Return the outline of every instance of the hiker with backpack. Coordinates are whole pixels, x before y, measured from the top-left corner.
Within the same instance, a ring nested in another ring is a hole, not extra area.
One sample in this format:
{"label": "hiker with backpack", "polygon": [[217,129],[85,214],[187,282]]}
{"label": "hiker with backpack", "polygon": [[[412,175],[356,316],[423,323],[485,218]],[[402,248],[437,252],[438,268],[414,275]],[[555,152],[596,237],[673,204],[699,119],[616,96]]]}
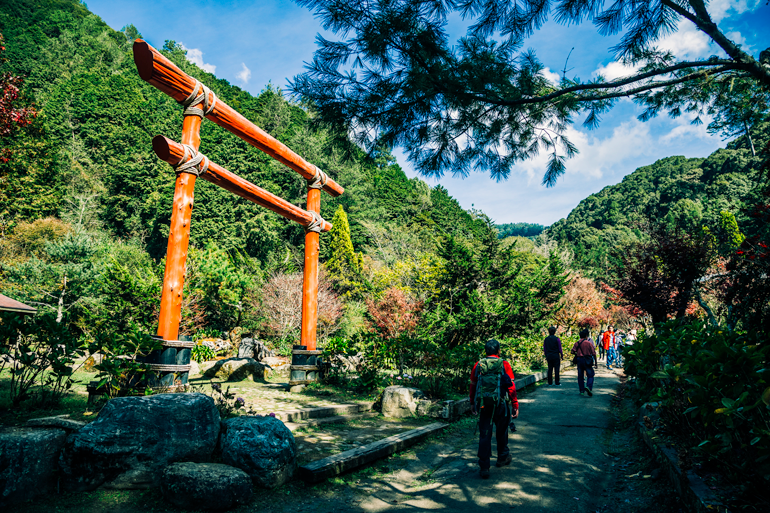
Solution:
{"label": "hiker with backpack", "polygon": [[508,447],[508,431],[509,425],[515,430],[511,420],[518,417],[519,409],[512,368],[508,362],[500,358],[500,344],[496,339],[490,339],[485,345],[486,357],[478,361],[472,368],[470,382],[470,401],[472,413],[479,415],[479,426],[480,434],[478,456],[481,479],[487,479],[490,475],[492,427],[494,422],[497,446],[497,457],[496,466],[500,467],[510,464],[512,460]]}
{"label": "hiker with backpack", "polygon": [[571,351],[576,356],[575,360],[577,365],[579,392],[582,397],[585,394],[592,398],[592,390],[594,382],[595,370],[598,366],[594,344],[590,336],[590,332],[587,328],[579,332],[580,340],[576,342]]}

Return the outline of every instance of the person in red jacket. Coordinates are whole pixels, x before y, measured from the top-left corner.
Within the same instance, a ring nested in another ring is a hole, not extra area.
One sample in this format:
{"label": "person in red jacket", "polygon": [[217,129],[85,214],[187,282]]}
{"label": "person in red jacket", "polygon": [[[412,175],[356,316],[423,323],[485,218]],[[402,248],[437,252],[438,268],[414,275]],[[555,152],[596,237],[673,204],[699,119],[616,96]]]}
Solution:
{"label": "person in red jacket", "polygon": [[616,358],[615,341],[616,335],[613,327],[609,325],[607,332],[605,332],[602,342],[606,353],[606,365],[609,370],[615,362]]}
{"label": "person in red jacket", "polygon": [[[512,460],[508,446],[508,428],[512,419],[518,417],[519,407],[512,368],[508,362],[504,360],[502,366],[503,372],[500,376],[500,396],[495,404],[490,406],[489,401],[481,403],[481,408],[476,404],[480,373],[480,361],[473,366],[470,378],[470,390],[469,394],[472,414],[479,414],[479,426],[480,434],[478,456],[481,478],[486,479],[490,477],[492,422],[496,426],[497,458],[496,466],[500,467],[510,464]],[[485,345],[486,360],[500,358],[500,343],[494,339],[490,339]]]}
{"label": "person in red jacket", "polygon": [[614,330],[612,326],[608,326],[608,329],[604,333],[602,337],[601,344],[603,349],[606,356],[606,360],[607,368],[611,368],[610,367],[612,360],[612,354],[609,348],[612,346],[614,337]]}

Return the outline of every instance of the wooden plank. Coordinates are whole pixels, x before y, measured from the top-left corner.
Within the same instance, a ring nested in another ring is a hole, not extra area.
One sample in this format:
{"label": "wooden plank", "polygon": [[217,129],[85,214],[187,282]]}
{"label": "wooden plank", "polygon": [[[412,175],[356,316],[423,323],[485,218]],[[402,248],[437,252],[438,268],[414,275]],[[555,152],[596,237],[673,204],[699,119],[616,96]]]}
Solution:
{"label": "wooden plank", "polygon": [[304,355],[319,356],[323,354],[323,350],[292,350],[292,354],[295,355]]}
{"label": "wooden plank", "polygon": [[319,370],[319,367],[315,365],[291,365],[289,370],[306,371],[315,371]]}
{"label": "wooden plank", "polygon": [[[217,99],[214,109],[206,118],[210,120],[297,172],[307,180],[312,180],[318,169],[315,165],[309,163],[282,143],[258,127],[228,105],[221,99]],[[141,78],[177,101],[182,103],[195,89],[195,79],[186,74],[153,47],[141,39],[136,39],[133,45],[134,61]],[[344,188],[329,177],[322,189],[334,197],[343,194]]]}
{"label": "wooden plank", "polygon": [[[216,163],[209,161],[209,167],[206,173],[201,174],[200,178],[219,186],[243,198],[253,202],[303,226],[307,226],[314,221],[312,214],[234,174]],[[152,141],[153,149],[158,157],[173,166],[178,165],[184,157],[184,147],[180,144],[159,134]],[[331,223],[324,221],[322,231],[329,231],[332,227]],[[191,178],[194,182],[195,176],[188,174],[184,175]]]}
{"label": "wooden plank", "polygon": [[435,423],[395,435],[359,448],[353,449],[313,462],[298,469],[298,476],[308,483],[315,483],[342,473],[359,467],[402,450],[445,428],[447,424]]}

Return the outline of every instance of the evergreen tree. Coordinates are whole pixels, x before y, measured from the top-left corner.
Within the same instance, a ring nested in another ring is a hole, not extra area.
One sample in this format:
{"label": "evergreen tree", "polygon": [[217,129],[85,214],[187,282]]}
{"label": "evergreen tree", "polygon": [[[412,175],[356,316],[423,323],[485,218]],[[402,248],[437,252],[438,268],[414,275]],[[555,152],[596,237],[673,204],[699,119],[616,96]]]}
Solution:
{"label": "evergreen tree", "polygon": [[[315,104],[324,120],[355,136],[358,143],[370,149],[401,146],[409,150],[409,159],[425,176],[442,176],[446,171],[465,176],[472,171],[489,171],[493,178],[505,180],[516,164],[546,152],[550,157],[542,183],[551,187],[565,170],[565,161],[578,151],[565,135],[576,114],[585,114],[584,127],[593,128],[620,97],[631,98],[647,107],[640,119],[647,120],[662,110],[675,117],[686,111],[700,116],[715,115],[714,131],[730,133],[748,130],[754,119],[765,117],[768,108],[757,102],[728,102],[723,92],[732,90],[734,80],[746,81],[746,92],[770,89],[770,48],[753,57],[720,19],[719,26],[711,16],[718,9],[703,0],[464,0],[456,3],[433,0],[296,0],[313,11],[326,29],[341,36],[337,41],[318,37],[319,47],[307,72],[296,77],[291,86],[295,93]],[[599,76],[589,81],[568,77],[566,67],[559,82],[549,80],[533,49],[521,50],[527,38],[551,19],[563,24],[594,23],[600,34],[622,36],[612,49],[618,62],[636,68],[629,76],[612,80]],[[659,47],[660,40],[681,26],[693,26],[707,36],[726,56],[692,60]],[[448,38],[450,20],[460,16],[469,24],[468,33],[454,44]],[[741,113],[747,109],[758,111],[751,119]]]}
{"label": "evergreen tree", "polygon": [[360,290],[363,271],[363,255],[355,252],[353,248],[348,220],[343,206],[339,204],[332,221],[333,227],[328,236],[329,242],[329,252],[330,256],[325,265],[326,270],[338,289],[345,293],[352,294]]}

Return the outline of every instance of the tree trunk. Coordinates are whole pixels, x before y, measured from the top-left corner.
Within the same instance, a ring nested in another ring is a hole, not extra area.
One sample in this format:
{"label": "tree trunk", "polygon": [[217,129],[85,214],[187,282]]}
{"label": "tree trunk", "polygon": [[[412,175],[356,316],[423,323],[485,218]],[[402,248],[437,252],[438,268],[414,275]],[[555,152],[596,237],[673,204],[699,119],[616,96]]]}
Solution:
{"label": "tree trunk", "polygon": [[709,322],[712,326],[718,326],[718,322],[713,312],[706,302],[703,299],[699,289],[694,287],[695,296],[698,303],[708,316]]}
{"label": "tree trunk", "polygon": [[749,128],[746,122],[744,120],[744,125],[747,139],[750,147],[751,152],[753,157],[756,157],[756,153],[751,136]]}
{"label": "tree trunk", "polygon": [[67,277],[65,273],[63,281],[63,286],[60,297],[58,301],[57,314],[56,322],[60,324],[63,319],[64,305],[64,298],[66,291],[67,281]]}

